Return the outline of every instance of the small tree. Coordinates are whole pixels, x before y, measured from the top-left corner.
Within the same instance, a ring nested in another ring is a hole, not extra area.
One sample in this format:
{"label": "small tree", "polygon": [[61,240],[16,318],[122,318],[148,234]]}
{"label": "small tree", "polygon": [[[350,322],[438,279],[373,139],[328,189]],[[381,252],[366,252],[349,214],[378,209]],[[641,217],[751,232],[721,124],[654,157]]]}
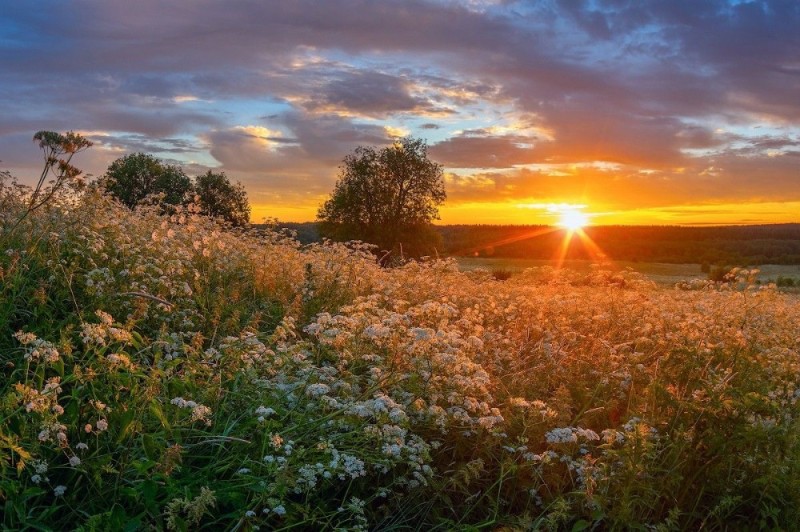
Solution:
{"label": "small tree", "polygon": [[199,202],[203,212],[209,215],[222,218],[235,226],[245,226],[249,223],[251,210],[248,201],[247,195],[241,183],[232,184],[224,172],[215,173],[209,170],[207,173],[196,177],[194,189],[195,193],[199,198]]}
{"label": "small tree", "polygon": [[148,196],[155,194],[163,194],[163,203],[173,205],[181,204],[192,186],[190,179],[179,166],[166,165],[151,155],[142,153],[136,153],[127,155],[116,160],[110,165],[104,177],[104,184],[107,192],[129,207],[133,208]]}
{"label": "small tree", "polygon": [[417,257],[434,252],[441,239],[432,226],[432,221],[438,218],[438,207],[446,199],[442,166],[427,159],[427,144],[421,139],[406,137],[381,150],[371,147],[359,147],[344,159],[339,178],[331,196],[318,211],[321,235],[337,240],[361,240],[375,244],[397,256]]}

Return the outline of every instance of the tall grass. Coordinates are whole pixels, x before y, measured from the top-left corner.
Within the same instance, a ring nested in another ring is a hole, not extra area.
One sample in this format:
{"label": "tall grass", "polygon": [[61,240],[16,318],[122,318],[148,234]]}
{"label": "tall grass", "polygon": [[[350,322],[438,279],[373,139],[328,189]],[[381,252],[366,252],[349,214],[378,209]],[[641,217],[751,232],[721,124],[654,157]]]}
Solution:
{"label": "tall grass", "polygon": [[753,285],[748,272],[739,272],[739,283],[696,283],[687,290],[660,289],[632,273],[529,270],[499,283],[490,273],[460,273],[452,262],[412,263],[392,270],[380,269],[363,246],[322,245],[306,247],[272,233],[234,232],[202,217],[192,205],[167,217],[149,209],[130,211],[94,193],[58,197],[8,231],[25,207],[24,192],[4,184],[0,243],[0,512],[4,529],[163,529],[441,529],[464,528],[586,529],[792,528],[800,517],[800,406],[800,306],[796,297]]}

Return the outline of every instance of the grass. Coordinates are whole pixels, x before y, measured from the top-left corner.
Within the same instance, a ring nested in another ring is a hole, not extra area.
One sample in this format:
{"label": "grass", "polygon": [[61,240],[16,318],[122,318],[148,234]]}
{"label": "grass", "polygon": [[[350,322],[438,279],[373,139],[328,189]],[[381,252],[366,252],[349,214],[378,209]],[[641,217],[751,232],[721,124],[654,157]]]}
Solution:
{"label": "grass", "polygon": [[[629,269],[642,274],[656,283],[665,286],[671,286],[681,281],[696,279],[707,279],[709,274],[701,272],[701,264],[681,264],[616,261],[607,266],[612,270],[617,271]],[[555,267],[556,261],[525,259],[456,257],[459,269],[463,271],[471,271],[479,269],[507,272],[511,274],[520,273],[528,268]],[[760,271],[759,278],[764,282],[780,277],[793,279],[800,283],[800,265],[761,265],[757,267]],[[592,262],[583,260],[566,260],[562,267],[580,273],[588,273],[592,268]]]}
{"label": "grass", "polygon": [[[340,245],[302,245],[271,233],[238,233],[205,218],[192,206],[167,216],[155,209],[131,211],[95,193],[68,192],[27,215],[25,190],[0,186],[0,380],[0,527],[5,529],[152,530],[425,529],[792,529],[800,518],[800,307],[797,296],[753,283],[752,271],[737,271],[730,283],[683,283],[680,289],[664,289],[636,272],[583,267],[562,272],[541,268],[515,274],[501,282],[488,272],[462,272],[453,261],[410,263],[394,269],[381,269],[365,248]],[[649,275],[675,275],[675,271],[648,264]]]}

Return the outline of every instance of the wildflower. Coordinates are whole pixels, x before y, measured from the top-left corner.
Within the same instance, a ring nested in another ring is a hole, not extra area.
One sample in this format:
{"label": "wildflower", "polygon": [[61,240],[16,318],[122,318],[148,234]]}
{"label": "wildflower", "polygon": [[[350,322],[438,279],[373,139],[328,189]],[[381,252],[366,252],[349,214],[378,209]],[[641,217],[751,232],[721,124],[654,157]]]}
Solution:
{"label": "wildflower", "polygon": [[569,426],[565,428],[556,428],[550,431],[545,434],[546,440],[549,443],[573,443],[577,442],[577,436]]}
{"label": "wildflower", "polygon": [[278,516],[282,516],[286,514],[286,511],[283,505],[278,505],[271,510]]}
{"label": "wildflower", "polygon": [[250,518],[255,517],[256,513],[254,511],[250,510],[245,513],[246,518],[247,517]]}
{"label": "wildflower", "polygon": [[20,330],[13,335],[22,345],[27,345],[33,343],[37,338],[35,334],[28,332],[24,332]]}
{"label": "wildflower", "polygon": [[330,391],[330,387],[325,384],[319,383],[309,385],[306,389],[306,395],[313,397],[318,397],[326,394]]}
{"label": "wildflower", "polygon": [[81,460],[80,458],[76,456],[72,456],[69,460],[70,466],[75,467],[76,467],[81,464]]}
{"label": "wildflower", "polygon": [[100,318],[102,324],[106,325],[107,326],[111,326],[113,323],[113,317],[109,314],[103,311],[98,309],[95,313],[98,318]]}
{"label": "wildflower", "polygon": [[203,405],[195,405],[192,410],[192,421],[202,421],[206,423],[206,425],[211,425],[211,421],[207,418],[212,414],[212,410],[208,407]]}
{"label": "wildflower", "polygon": [[48,464],[46,461],[42,460],[33,460],[32,464],[36,473],[41,474],[45,474],[48,470]]}
{"label": "wildflower", "polygon": [[283,444],[283,438],[278,434],[271,434],[270,437],[272,445],[276,450],[281,448]]}
{"label": "wildflower", "polygon": [[60,386],[60,377],[51,377],[47,382],[42,392],[43,395],[50,393],[56,394],[61,393],[62,389]]}
{"label": "wildflower", "polygon": [[259,410],[267,412],[266,413],[266,415],[259,415],[257,419],[258,423],[264,423],[269,416],[275,413],[274,409],[269,408],[263,409],[263,407],[261,407],[257,412],[257,414]]}
{"label": "wildflower", "polygon": [[[81,442],[76,445],[76,449],[81,450],[88,450],[88,445],[85,443]],[[91,428],[90,424],[89,427]]]}
{"label": "wildflower", "polygon": [[171,404],[178,406],[180,408],[185,408],[187,405],[187,401],[182,397],[176,397],[171,400]]}
{"label": "wildflower", "polygon": [[96,427],[98,431],[102,432],[108,429],[108,423],[106,419],[99,419],[96,423]]}
{"label": "wildflower", "polygon": [[434,333],[433,329],[425,329],[416,327],[409,330],[409,332],[413,335],[415,341],[424,341],[429,339],[433,337]]}
{"label": "wildflower", "polygon": [[54,488],[53,492],[54,496],[59,497],[64,495],[66,491],[67,487],[63,485],[59,485]]}

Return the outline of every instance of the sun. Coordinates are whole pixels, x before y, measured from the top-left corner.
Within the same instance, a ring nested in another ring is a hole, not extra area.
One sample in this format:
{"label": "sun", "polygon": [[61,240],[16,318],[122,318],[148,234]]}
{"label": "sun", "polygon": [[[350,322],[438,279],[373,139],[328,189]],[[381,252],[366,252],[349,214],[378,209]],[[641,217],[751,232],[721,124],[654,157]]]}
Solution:
{"label": "sun", "polygon": [[561,213],[558,224],[560,226],[571,231],[575,231],[580,229],[589,224],[589,218],[587,214],[577,210],[566,210]]}

